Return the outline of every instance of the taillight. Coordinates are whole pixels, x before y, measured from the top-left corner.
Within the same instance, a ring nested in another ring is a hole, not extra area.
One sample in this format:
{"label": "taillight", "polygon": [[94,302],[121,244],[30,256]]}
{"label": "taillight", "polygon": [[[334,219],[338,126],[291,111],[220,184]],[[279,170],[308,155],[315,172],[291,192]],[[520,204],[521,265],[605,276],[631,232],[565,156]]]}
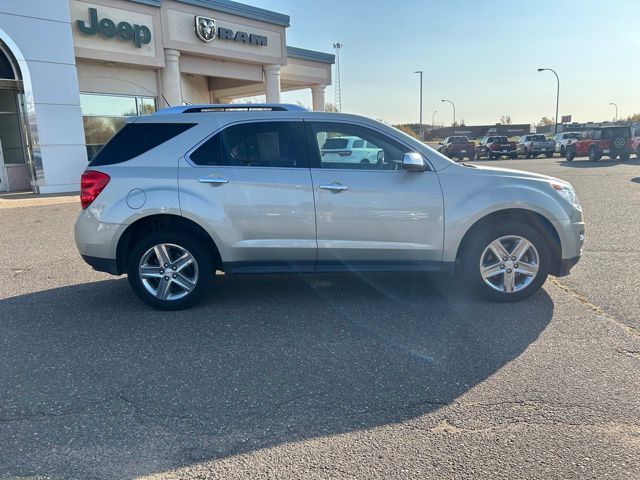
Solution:
{"label": "taillight", "polygon": [[80,198],[82,209],[86,209],[97,197],[110,181],[109,175],[101,172],[90,170],[86,170],[81,177],[81,187]]}
{"label": "taillight", "polygon": [[350,156],[352,155],[352,151],[340,151],[342,152],[338,152],[339,156],[343,157]]}

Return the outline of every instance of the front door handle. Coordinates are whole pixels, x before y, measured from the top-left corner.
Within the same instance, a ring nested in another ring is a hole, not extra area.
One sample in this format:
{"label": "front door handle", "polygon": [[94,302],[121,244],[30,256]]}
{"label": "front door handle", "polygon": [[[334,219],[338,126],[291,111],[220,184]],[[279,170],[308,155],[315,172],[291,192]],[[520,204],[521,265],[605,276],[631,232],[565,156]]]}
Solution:
{"label": "front door handle", "polygon": [[200,178],[199,177],[198,182],[203,183],[214,185],[220,185],[229,183],[229,179],[222,177],[203,177],[205,178]]}
{"label": "front door handle", "polygon": [[349,186],[343,185],[339,183],[335,183],[320,185],[319,187],[320,189],[329,190],[333,192],[337,193],[345,191],[349,189]]}

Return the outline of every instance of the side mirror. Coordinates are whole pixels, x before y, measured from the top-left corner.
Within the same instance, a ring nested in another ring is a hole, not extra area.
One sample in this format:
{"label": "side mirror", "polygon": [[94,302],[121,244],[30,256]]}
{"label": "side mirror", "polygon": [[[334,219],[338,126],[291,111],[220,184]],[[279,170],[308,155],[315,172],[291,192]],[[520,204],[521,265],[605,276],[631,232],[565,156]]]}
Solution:
{"label": "side mirror", "polygon": [[404,154],[402,165],[405,170],[415,172],[421,172],[427,170],[427,166],[422,156],[415,152],[410,152]]}
{"label": "side mirror", "polygon": [[441,141],[440,140],[439,145],[443,145],[443,142]]}

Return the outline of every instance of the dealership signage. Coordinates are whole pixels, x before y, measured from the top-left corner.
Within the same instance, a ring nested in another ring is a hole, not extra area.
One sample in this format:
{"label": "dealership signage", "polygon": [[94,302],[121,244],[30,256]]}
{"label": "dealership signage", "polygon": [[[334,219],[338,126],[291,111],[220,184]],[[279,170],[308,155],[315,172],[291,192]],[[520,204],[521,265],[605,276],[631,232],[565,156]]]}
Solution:
{"label": "dealership signage", "polygon": [[572,116],[570,115],[565,115],[561,117],[561,123],[571,123],[572,119]]}
{"label": "dealership signage", "polygon": [[88,22],[83,20],[76,20],[76,29],[82,34],[90,36],[99,35],[106,39],[117,38],[121,41],[126,42],[133,42],[136,48],[141,48],[142,46],[150,43],[152,38],[151,30],[148,26],[135,24],[123,21],[117,23],[111,19],[105,17],[99,20],[97,9],[93,8],[89,8],[89,18]]}
{"label": "dealership signage", "polygon": [[215,19],[209,17],[199,16],[195,16],[195,32],[197,37],[204,42],[209,42],[217,38],[223,40],[227,40],[251,45],[262,46],[267,46],[267,37],[263,35],[253,34],[241,31],[234,31],[228,28],[221,27],[217,27]]}

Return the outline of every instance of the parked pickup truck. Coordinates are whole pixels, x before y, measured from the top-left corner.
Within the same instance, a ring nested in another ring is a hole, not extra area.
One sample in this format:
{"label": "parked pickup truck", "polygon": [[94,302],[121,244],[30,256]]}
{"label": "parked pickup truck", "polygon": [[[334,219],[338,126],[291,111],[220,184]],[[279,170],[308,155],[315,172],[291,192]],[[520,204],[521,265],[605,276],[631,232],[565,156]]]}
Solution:
{"label": "parked pickup truck", "polygon": [[480,144],[476,147],[475,154],[475,160],[479,160],[484,157],[488,158],[489,160],[501,158],[503,156],[507,156],[511,158],[516,158],[516,143],[509,141],[506,136],[486,136],[481,139]]}
{"label": "parked pickup truck", "polygon": [[580,138],[574,143],[567,146],[565,155],[566,161],[571,161],[576,157],[588,155],[590,161],[599,161],[602,156],[608,156],[611,160],[615,160],[619,155],[621,161],[628,161],[633,150],[632,149],[632,142],[631,127],[627,126],[603,126],[583,131]]}
{"label": "parked pickup truck", "polygon": [[437,150],[451,159],[456,158],[462,161],[465,157],[472,161],[475,153],[475,143],[471,142],[466,136],[452,136],[444,139]]}
{"label": "parked pickup truck", "polygon": [[531,134],[520,137],[517,143],[517,155],[522,155],[526,158],[534,158],[542,154],[546,155],[547,158],[551,158],[555,152],[555,141],[547,139],[545,135],[541,134]]}
{"label": "parked pickup truck", "polygon": [[581,134],[580,132],[563,132],[555,135],[555,152],[561,154],[559,155],[564,158],[567,145],[571,144],[577,141]]}

